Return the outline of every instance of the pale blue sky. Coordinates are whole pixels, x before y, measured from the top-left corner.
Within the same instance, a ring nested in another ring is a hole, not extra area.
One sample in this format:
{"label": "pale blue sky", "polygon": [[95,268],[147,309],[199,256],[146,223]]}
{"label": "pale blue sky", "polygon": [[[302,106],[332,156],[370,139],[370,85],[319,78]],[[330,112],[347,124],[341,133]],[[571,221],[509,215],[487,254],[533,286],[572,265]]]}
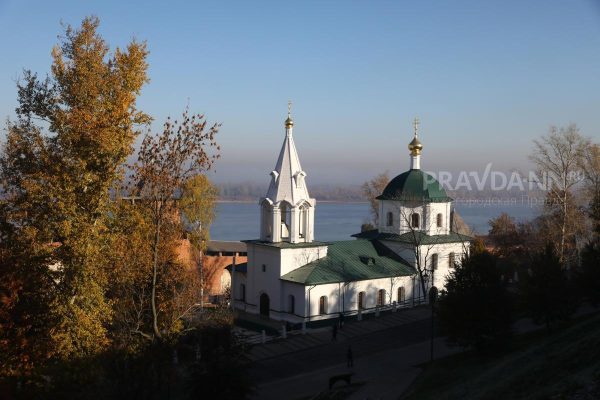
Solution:
{"label": "pale blue sky", "polygon": [[497,168],[526,168],[532,139],[545,133],[549,126],[576,122],[584,134],[600,140],[600,5],[598,1],[319,1],[218,1],[212,2],[142,1],[0,1],[0,117],[12,116],[17,101],[14,81],[25,67],[44,74],[49,69],[50,51],[61,31],[60,21],[77,25],[85,15],[94,14],[101,18],[101,33],[112,46],[125,44],[132,36],[148,41],[151,82],[144,90],[138,104],[160,122],[168,115],[178,115],[189,100],[192,110],[205,113],[209,120],[224,123],[219,135],[224,155],[213,178],[220,182],[267,181],[281,145],[288,98],[292,100],[296,142],[309,183],[359,183],[384,169],[396,174],[408,168],[407,144],[412,132],[412,119],[417,114],[421,120],[421,138],[424,143],[423,168],[431,170],[482,170],[489,161]]}

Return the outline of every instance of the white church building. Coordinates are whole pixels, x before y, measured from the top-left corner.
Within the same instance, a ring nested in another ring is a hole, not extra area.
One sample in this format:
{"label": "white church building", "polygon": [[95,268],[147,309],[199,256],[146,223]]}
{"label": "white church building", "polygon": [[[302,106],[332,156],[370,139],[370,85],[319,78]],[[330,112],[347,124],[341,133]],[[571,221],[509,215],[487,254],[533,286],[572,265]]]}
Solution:
{"label": "white church building", "polygon": [[305,322],[356,314],[398,307],[408,307],[424,302],[430,287],[442,288],[448,273],[468,250],[470,238],[451,231],[452,200],[434,178],[420,169],[420,160],[423,147],[418,138],[418,120],[415,120],[414,138],[408,146],[410,153],[410,169],[392,179],[379,197],[379,219],[377,229],[353,235],[355,239],[330,243],[315,241],[314,225],[316,202],[309,194],[306,181],[307,173],[302,169],[292,133],[294,124],[289,114],[285,122],[285,138],[274,169],[270,175],[270,185],[265,197],[260,200],[260,239],[246,240],[248,262],[236,266],[232,282],[232,295],[235,308],[273,319],[292,323]]}

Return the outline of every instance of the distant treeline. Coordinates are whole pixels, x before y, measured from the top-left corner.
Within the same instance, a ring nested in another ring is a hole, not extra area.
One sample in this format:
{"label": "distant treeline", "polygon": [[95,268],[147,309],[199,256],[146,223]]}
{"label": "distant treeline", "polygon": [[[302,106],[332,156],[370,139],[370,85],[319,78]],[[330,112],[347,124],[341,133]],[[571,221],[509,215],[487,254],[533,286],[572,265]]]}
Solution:
{"label": "distant treeline", "polygon": [[[362,193],[360,185],[336,186],[325,184],[311,184],[309,190],[311,197],[321,201],[337,201],[360,202],[367,201],[363,193]],[[243,183],[233,183],[217,184],[219,191],[219,199],[227,201],[255,201],[266,194],[269,186],[265,184],[259,184],[248,182]]]}
{"label": "distant treeline", "polygon": [[[311,197],[321,201],[367,202],[368,200],[361,188],[361,185],[350,185],[310,184],[309,191]],[[251,182],[244,182],[240,183],[225,183],[217,184],[219,191],[219,199],[225,201],[255,201],[265,195],[268,189],[268,184],[259,184]],[[491,200],[509,199],[516,200],[520,204],[526,197],[540,197],[540,192],[515,191],[470,190],[460,190],[456,191],[448,191],[448,194],[459,202],[478,200]]]}

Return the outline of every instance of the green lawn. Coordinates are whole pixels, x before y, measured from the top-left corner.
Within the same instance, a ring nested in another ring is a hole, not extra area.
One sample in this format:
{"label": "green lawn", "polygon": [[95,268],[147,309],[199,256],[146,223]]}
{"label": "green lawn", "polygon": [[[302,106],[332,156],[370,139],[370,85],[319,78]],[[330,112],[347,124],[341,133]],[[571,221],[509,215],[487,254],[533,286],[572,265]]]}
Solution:
{"label": "green lawn", "polygon": [[483,399],[571,399],[591,399],[600,398],[600,315],[596,314],[566,324],[550,333],[544,330],[538,332],[517,337],[507,352],[500,356],[483,358],[469,352],[441,359],[428,366],[402,399],[416,400]]}

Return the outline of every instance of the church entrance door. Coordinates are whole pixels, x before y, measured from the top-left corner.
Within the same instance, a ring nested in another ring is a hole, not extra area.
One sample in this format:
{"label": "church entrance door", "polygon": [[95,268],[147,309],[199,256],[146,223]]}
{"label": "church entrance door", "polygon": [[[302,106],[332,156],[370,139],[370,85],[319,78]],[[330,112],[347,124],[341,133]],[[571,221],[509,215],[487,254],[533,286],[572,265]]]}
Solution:
{"label": "church entrance door", "polygon": [[263,316],[269,317],[270,304],[270,300],[268,295],[266,293],[262,293],[260,297],[260,314]]}

